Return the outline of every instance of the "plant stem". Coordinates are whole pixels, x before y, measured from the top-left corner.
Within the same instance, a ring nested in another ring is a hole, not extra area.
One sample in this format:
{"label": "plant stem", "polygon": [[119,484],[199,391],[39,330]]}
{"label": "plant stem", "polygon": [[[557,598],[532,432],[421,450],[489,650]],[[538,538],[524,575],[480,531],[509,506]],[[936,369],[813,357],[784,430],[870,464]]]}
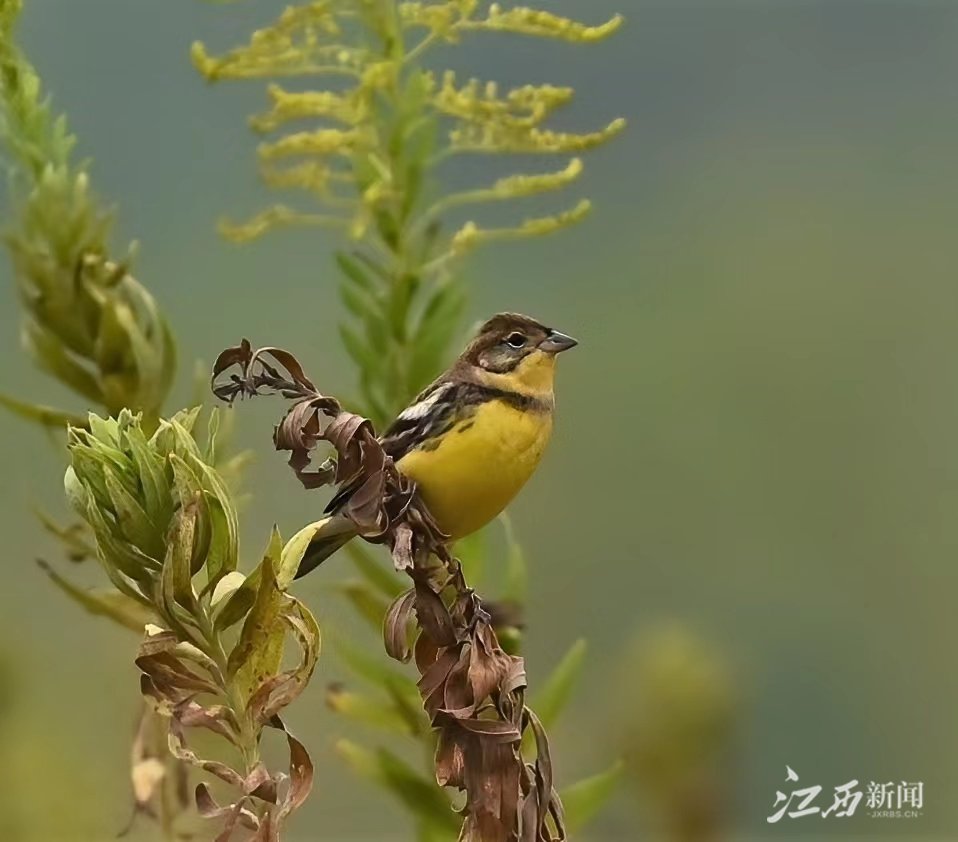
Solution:
{"label": "plant stem", "polygon": [[204,610],[202,616],[203,630],[205,638],[205,653],[216,663],[217,671],[215,677],[225,703],[232,712],[238,731],[237,745],[241,753],[244,764],[244,774],[248,775],[260,762],[258,735],[248,714],[246,702],[229,673],[228,656],[219,635],[215,630],[212,620]]}

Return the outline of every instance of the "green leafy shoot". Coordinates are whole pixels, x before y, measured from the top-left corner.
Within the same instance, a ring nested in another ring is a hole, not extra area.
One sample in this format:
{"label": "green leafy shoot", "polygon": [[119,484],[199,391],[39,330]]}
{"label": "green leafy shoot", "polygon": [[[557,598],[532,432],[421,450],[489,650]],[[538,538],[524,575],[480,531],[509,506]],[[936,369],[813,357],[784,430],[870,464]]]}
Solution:
{"label": "green leafy shoot", "polygon": [[[119,260],[111,258],[108,240],[112,223],[110,212],[91,190],[86,165],[74,160],[75,137],[69,132],[64,116],[55,116],[35,71],[17,46],[14,37],[22,1],[6,0],[0,6],[0,151],[10,170],[12,221],[8,222],[4,242],[11,259],[23,315],[21,342],[37,366],[75,393],[87,405],[94,404],[114,415],[125,407],[143,413],[148,426],[155,424],[175,374],[176,356],[172,333],[151,294],[130,275],[132,249]],[[38,405],[6,394],[0,404],[21,417],[46,426],[63,426],[74,419],[70,413]]]}

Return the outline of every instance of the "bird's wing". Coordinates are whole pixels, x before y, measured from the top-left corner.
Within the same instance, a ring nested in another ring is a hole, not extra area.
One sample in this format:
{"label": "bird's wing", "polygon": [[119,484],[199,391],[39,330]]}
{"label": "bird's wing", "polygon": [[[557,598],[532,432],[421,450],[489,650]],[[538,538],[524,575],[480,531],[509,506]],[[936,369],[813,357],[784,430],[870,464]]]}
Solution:
{"label": "bird's wing", "polygon": [[[463,385],[448,381],[438,380],[418,395],[416,399],[397,417],[380,438],[384,451],[396,462],[412,450],[444,433],[455,424],[461,407],[457,395]],[[337,512],[355,491],[359,483],[350,483],[339,490],[326,507],[326,513]]]}
{"label": "bird's wing", "polygon": [[424,443],[444,433],[455,423],[461,405],[458,397],[462,385],[447,381],[437,383],[427,389],[395,419],[382,436],[380,440],[386,453],[397,462],[404,456]]}

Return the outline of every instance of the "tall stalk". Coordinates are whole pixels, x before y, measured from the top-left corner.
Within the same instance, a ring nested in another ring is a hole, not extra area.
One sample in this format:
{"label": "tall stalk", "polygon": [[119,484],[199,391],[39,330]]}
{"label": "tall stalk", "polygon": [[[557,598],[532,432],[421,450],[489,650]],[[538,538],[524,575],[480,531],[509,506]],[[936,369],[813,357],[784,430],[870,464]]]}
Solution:
{"label": "tall stalk", "polygon": [[[593,27],[541,11],[472,0],[397,3],[392,0],[321,0],[289,6],[277,20],[256,32],[247,44],[215,57],[201,43],[193,46],[194,63],[208,80],[316,78],[321,87],[309,90],[269,84],[270,110],[251,119],[251,126],[265,137],[257,152],[263,177],[276,190],[300,190],[316,203],[277,204],[242,223],[223,222],[222,232],[236,241],[248,241],[282,225],[330,227],[341,231],[349,245],[336,256],[342,274],[341,297],[350,318],[340,325],[343,344],[357,366],[360,400],[352,404],[383,429],[443,367],[459,334],[467,293],[457,274],[462,259],[476,248],[500,241],[548,234],[583,220],[592,206],[585,198],[554,214],[491,228],[460,217],[481,204],[508,208],[525,198],[569,188],[584,172],[580,154],[613,138],[625,125],[619,118],[590,133],[552,131],[546,124],[555,111],[573,98],[571,87],[528,85],[502,92],[494,82],[460,81],[453,72],[437,72],[425,65],[436,45],[454,45],[471,34],[508,33],[575,44],[597,43],[620,28],[621,17]],[[415,684],[342,639],[336,649],[357,677],[371,683],[378,699],[339,685],[331,686],[326,699],[333,709],[379,729],[406,734],[422,746],[431,769],[436,746],[430,722],[418,708]],[[421,840],[445,840],[456,836],[447,799],[428,797],[429,778],[383,746],[372,750],[341,740],[338,748],[354,769],[388,788],[412,814]],[[442,190],[441,169],[463,155],[565,157],[552,171],[504,174],[491,183],[454,193]],[[367,551],[355,541],[347,548],[362,578],[340,587],[362,616],[379,628],[400,587]],[[502,601],[486,603],[502,645],[511,653],[519,649],[525,574],[524,554],[507,525],[508,573]],[[585,645],[576,641],[533,700],[549,725],[563,708],[584,660]],[[567,789],[571,824],[577,827],[593,815],[615,787],[622,767],[618,765]],[[474,586],[488,551],[482,534],[455,547]]]}

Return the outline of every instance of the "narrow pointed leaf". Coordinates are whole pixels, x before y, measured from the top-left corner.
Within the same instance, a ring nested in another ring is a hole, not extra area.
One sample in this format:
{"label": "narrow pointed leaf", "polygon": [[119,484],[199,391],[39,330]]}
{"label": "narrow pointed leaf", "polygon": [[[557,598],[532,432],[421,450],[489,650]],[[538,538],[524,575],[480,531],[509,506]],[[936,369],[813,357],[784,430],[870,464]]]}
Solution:
{"label": "narrow pointed leaf", "polygon": [[570,831],[575,832],[584,827],[605,805],[614,793],[622,777],[624,764],[620,761],[606,771],[577,782],[561,791],[561,799],[564,807],[566,821]]}
{"label": "narrow pointed leaf", "polygon": [[587,649],[587,643],[582,639],[576,641],[533,697],[531,705],[544,726],[548,728],[554,724],[566,706],[582,669]]}
{"label": "narrow pointed leaf", "polygon": [[381,628],[389,605],[388,601],[384,599],[369,586],[362,582],[346,582],[337,586],[337,590],[343,593],[356,610],[369,624],[373,628],[377,630]]}
{"label": "narrow pointed leaf", "polygon": [[25,420],[53,429],[64,429],[68,426],[79,427],[86,427],[86,420],[83,416],[54,408],[22,401],[0,392],[0,407]]}
{"label": "narrow pointed leaf", "polygon": [[394,733],[407,734],[413,733],[406,719],[382,701],[345,689],[341,684],[329,685],[326,694],[326,703],[330,709],[365,725]]}
{"label": "narrow pointed leaf", "polygon": [[346,551],[367,582],[377,590],[390,601],[405,589],[402,581],[396,574],[392,565],[378,562],[362,543],[354,541],[346,545]]}
{"label": "narrow pointed leaf", "polygon": [[110,590],[87,590],[72,583],[41,560],[38,564],[55,585],[71,599],[93,615],[106,617],[118,624],[142,635],[145,624],[155,622],[155,615],[142,604],[118,591]]}

